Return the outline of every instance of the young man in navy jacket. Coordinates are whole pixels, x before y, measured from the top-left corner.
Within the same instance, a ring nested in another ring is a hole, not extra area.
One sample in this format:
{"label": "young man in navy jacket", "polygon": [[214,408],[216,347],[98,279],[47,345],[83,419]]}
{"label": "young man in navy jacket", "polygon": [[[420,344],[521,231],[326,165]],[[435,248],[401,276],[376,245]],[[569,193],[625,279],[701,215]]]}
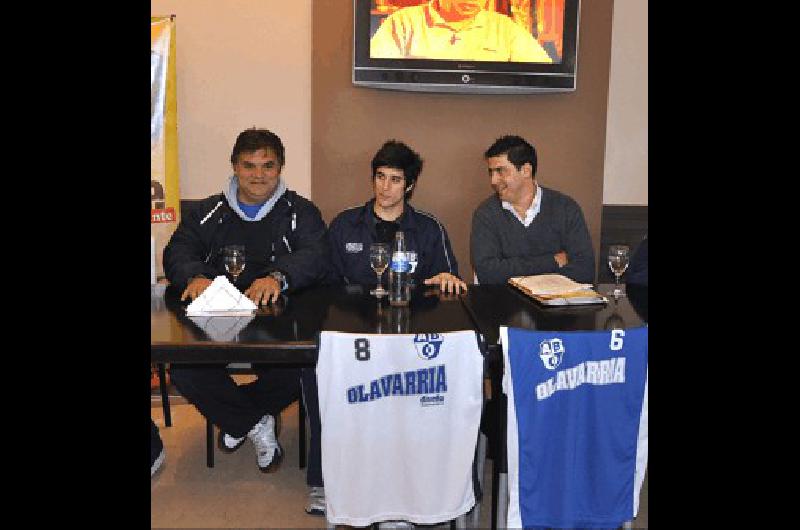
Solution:
{"label": "young man in navy jacket", "polygon": [[[412,207],[408,203],[421,171],[423,162],[419,155],[402,142],[388,140],[373,157],[371,182],[373,197],[363,205],[350,208],[337,215],[330,224],[329,235],[333,272],[340,282],[347,284],[374,285],[377,280],[369,259],[369,248],[372,243],[381,242],[391,245],[398,230],[404,231],[406,250],[417,252],[418,262],[414,275],[426,285],[439,287],[443,292],[459,294],[468,287],[459,277],[457,262],[444,226],[435,216]],[[315,374],[313,370],[303,370],[303,390],[311,425],[311,436],[307,475],[307,484],[311,487],[306,513],[324,515],[325,501],[321,469],[320,440],[320,425]]]}
{"label": "young man in navy jacket", "polygon": [[459,293],[466,288],[466,284],[458,278],[458,267],[446,231],[441,223],[435,216],[412,207],[407,203],[415,187],[423,164],[419,155],[402,142],[391,140],[383,145],[372,160],[372,178],[373,198],[363,205],[350,208],[338,214],[330,224],[329,237],[334,271],[342,282],[349,284],[376,284],[376,275],[369,263],[369,248],[372,243],[381,242],[391,245],[397,230],[404,231],[406,250],[417,252],[418,262],[415,277],[424,279],[424,285],[438,285],[443,291]]}

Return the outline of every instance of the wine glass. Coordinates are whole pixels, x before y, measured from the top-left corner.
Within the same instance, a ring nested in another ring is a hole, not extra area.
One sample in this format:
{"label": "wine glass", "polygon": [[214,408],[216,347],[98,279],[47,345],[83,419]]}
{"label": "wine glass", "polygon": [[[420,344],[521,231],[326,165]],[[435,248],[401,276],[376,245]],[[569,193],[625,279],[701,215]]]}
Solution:
{"label": "wine glass", "polygon": [[374,243],[370,245],[370,263],[377,276],[377,285],[376,289],[370,291],[371,294],[379,298],[388,294],[388,291],[385,290],[382,285],[382,275],[385,269],[387,268],[389,260],[389,248],[388,244],[382,243]]}
{"label": "wine glass", "polygon": [[608,263],[611,270],[615,276],[615,289],[605,294],[613,295],[615,299],[626,296],[620,282],[620,278],[627,268],[629,263],[630,248],[626,245],[611,245],[609,248],[608,259]]}
{"label": "wine glass", "polygon": [[225,267],[228,273],[231,274],[234,284],[236,282],[238,277],[245,268],[245,250],[243,245],[230,245],[223,248],[223,259]]}

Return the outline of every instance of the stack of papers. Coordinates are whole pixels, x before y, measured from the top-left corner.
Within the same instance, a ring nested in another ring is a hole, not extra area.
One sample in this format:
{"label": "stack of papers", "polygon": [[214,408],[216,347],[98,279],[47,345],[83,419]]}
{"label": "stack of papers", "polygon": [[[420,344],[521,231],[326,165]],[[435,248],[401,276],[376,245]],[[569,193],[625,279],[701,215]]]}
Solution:
{"label": "stack of papers", "polygon": [[216,277],[200,296],[190,303],[187,309],[187,316],[250,316],[256,311],[257,306],[234,286],[225,276],[220,275]]}
{"label": "stack of papers", "polygon": [[594,291],[591,284],[578,283],[562,275],[556,274],[544,274],[530,276],[512,277],[507,282],[544,305],[570,305],[604,303],[608,300]]}

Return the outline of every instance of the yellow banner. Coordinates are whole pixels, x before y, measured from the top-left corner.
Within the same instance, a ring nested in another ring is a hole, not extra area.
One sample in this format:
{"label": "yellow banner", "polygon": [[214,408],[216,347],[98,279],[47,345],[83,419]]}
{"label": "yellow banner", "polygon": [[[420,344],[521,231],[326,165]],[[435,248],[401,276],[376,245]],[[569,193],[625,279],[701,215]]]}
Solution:
{"label": "yellow banner", "polygon": [[179,221],[180,207],[177,137],[176,73],[175,64],[175,22],[173,17],[151,17],[151,249],[153,266],[151,270],[151,283],[164,277],[162,259],[163,249],[174,231]]}

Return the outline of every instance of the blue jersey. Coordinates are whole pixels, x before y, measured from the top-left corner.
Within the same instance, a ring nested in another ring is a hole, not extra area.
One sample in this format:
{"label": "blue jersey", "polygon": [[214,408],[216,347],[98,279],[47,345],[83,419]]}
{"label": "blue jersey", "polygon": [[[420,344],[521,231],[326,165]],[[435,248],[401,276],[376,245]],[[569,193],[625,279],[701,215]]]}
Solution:
{"label": "blue jersey", "polygon": [[544,332],[502,327],[501,334],[504,356],[503,390],[508,396],[508,421],[507,430],[509,498],[508,527],[593,528],[616,528],[635,517],[647,459],[647,328],[585,332]]}

